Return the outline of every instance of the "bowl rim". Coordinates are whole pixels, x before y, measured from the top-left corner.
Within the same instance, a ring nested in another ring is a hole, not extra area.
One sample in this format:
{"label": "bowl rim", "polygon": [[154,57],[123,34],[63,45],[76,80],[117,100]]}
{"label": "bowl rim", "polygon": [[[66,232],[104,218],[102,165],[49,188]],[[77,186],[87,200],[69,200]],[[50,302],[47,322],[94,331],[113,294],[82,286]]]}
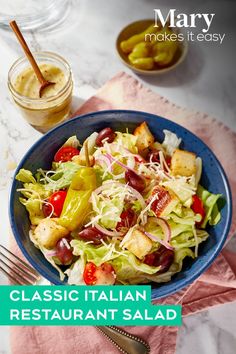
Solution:
{"label": "bowl rim", "polygon": [[[82,115],[78,115],[54,128],[49,131],[37,140],[24,155],[18,165],[14,174],[9,196],[8,211],[11,229],[14,237],[18,246],[25,257],[29,262],[42,276],[50,281],[52,280],[40,266],[36,263],[20,241],[21,240],[21,236],[16,227],[14,221],[14,215],[13,211],[14,203],[14,194],[16,190],[16,184],[17,182],[15,178],[20,169],[21,169],[33,151],[47,138],[54,134],[54,132],[76,120],[85,120],[89,117],[94,116],[101,116],[105,114],[132,114],[138,116],[146,116],[153,119],[160,119],[169,122],[177,128],[183,129],[192,135],[203,144],[204,148],[211,154],[222,178],[226,193],[225,197],[228,205],[228,212],[226,217],[224,229],[220,241],[216,244],[214,252],[210,256],[207,261],[200,265],[194,273],[190,275],[188,279],[184,278],[179,280],[177,285],[171,283],[171,281],[163,284],[169,284],[168,289],[162,289],[161,294],[158,294],[159,288],[152,289],[151,294],[151,299],[154,300],[169,296],[184,288],[195,281],[207,268],[209,268],[213,261],[221,251],[229,233],[232,221],[232,194],[229,182],[226,174],[220,162],[211,149],[196,135],[189,130],[175,122],[171,121],[171,120],[148,112],[131,110],[117,110],[105,110],[87,113]],[[54,282],[55,285],[67,285],[59,280],[58,282]]]}
{"label": "bowl rim", "polygon": [[[147,22],[148,21],[153,22],[153,19],[149,18],[138,20],[129,23],[121,29],[116,38],[115,45],[116,53],[119,58],[122,62],[125,65],[134,72],[138,74],[151,76],[160,75],[167,73],[173,70],[179,66],[185,59],[187,55],[189,47],[188,41],[185,38],[184,40],[181,44],[182,48],[182,51],[180,56],[178,60],[171,65],[163,68],[150,70],[140,69],[135,67],[123,58],[120,53],[119,48],[119,43],[120,43],[119,39],[121,35],[128,27],[137,23]],[[183,30],[180,32],[184,34]]]}

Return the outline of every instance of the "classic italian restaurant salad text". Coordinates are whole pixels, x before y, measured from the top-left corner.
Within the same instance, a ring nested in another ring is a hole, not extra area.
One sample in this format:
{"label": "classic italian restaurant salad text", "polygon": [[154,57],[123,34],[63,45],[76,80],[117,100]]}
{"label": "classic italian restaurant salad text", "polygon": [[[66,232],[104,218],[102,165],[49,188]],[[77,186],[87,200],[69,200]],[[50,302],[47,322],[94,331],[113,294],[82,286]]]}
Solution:
{"label": "classic italian restaurant salad text", "polygon": [[38,169],[34,176],[30,170],[21,169],[15,178],[23,183],[23,187],[17,190],[24,195],[19,199],[28,211],[31,224],[29,236],[35,247],[39,248],[45,257],[58,271],[62,281],[67,275],[69,284],[135,284],[153,282],[160,283],[170,281],[172,275],[181,271],[184,258],[189,257],[194,258],[198,257],[198,246],[210,236],[206,230],[207,224],[214,225],[220,221],[220,213],[217,206],[217,201],[222,196],[212,194],[199,184],[202,170],[202,160],[193,153],[181,149],[181,140],[172,132],[164,130],[164,142],[157,142],[144,121],[133,133],[114,131],[109,127],[91,134],[81,146],[76,136],[70,137],[54,156],[51,170]]}

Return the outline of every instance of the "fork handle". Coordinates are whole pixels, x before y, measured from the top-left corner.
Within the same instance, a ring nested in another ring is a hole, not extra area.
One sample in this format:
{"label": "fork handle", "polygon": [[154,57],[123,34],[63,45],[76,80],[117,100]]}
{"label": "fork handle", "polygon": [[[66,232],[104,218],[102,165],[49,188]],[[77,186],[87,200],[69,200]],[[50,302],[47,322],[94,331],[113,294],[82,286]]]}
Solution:
{"label": "fork handle", "polygon": [[97,326],[98,329],[119,349],[121,353],[126,354],[147,354],[151,351],[149,346],[145,341],[138,337],[130,334],[121,329],[114,326]]}

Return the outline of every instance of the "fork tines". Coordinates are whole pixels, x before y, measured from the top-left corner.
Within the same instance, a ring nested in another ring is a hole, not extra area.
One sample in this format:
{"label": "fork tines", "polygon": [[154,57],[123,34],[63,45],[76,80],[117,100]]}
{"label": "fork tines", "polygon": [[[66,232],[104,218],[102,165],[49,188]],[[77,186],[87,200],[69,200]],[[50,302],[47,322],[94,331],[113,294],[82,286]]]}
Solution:
{"label": "fork tines", "polygon": [[23,285],[34,285],[40,278],[39,274],[30,266],[2,245],[0,245],[0,271],[1,271],[8,277],[12,280],[14,284]]}

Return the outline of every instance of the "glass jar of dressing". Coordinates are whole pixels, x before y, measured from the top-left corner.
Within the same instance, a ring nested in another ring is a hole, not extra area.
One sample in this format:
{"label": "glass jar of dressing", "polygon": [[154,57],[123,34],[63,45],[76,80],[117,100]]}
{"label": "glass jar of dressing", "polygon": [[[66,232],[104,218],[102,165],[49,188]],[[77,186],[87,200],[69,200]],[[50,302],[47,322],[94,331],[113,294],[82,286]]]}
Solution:
{"label": "glass jar of dressing", "polygon": [[71,70],[69,65],[63,58],[56,54],[49,52],[34,52],[33,54],[45,79],[56,84],[54,84],[44,89],[41,98],[39,96],[39,89],[40,85],[34,72],[27,59],[24,57],[19,58],[12,66],[9,71],[8,78],[8,86],[14,100],[26,120],[36,129],[44,133],[50,129],[63,121],[69,116],[72,98],[73,83]]}

